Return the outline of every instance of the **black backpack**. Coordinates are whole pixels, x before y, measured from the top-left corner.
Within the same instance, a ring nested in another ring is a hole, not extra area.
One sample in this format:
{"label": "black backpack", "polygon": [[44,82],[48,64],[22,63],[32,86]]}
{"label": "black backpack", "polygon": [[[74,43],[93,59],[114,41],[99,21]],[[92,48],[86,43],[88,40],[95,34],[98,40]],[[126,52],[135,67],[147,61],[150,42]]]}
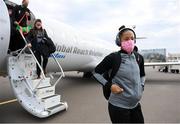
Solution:
{"label": "black backpack", "polygon": [[51,38],[47,37],[46,40],[46,45],[47,45],[49,49],[48,48],[49,54],[50,54],[54,53],[56,50],[56,48]]}
{"label": "black backpack", "polygon": [[[104,97],[108,100],[110,96],[111,92],[111,85],[112,85],[111,83],[113,78],[116,74],[119,69],[119,68],[121,64],[121,51],[117,52],[115,52],[114,55],[114,60],[116,60],[112,62],[114,62],[113,65],[110,75],[109,72],[105,72],[103,75],[103,77],[109,82],[105,84],[107,85],[103,85],[103,93]],[[140,62],[141,64],[140,60],[140,56],[141,58],[140,54],[136,53],[138,52],[133,52],[136,58],[136,60],[139,66],[141,72],[142,69],[140,67]]]}
{"label": "black backpack", "polygon": [[56,47],[51,38],[49,37],[48,36],[45,29],[43,29],[43,32],[44,36],[43,40],[45,40],[45,44],[47,45],[48,49],[48,51],[49,55],[55,52],[56,51]]}

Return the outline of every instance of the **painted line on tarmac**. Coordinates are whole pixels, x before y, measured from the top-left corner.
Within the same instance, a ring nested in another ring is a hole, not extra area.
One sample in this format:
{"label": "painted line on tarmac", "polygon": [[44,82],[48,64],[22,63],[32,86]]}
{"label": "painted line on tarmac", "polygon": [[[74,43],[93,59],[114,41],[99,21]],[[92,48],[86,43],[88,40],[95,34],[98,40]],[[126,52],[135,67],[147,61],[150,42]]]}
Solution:
{"label": "painted line on tarmac", "polygon": [[3,105],[12,103],[17,102],[17,99],[11,99],[13,100],[3,101],[5,102],[0,102],[0,106]]}

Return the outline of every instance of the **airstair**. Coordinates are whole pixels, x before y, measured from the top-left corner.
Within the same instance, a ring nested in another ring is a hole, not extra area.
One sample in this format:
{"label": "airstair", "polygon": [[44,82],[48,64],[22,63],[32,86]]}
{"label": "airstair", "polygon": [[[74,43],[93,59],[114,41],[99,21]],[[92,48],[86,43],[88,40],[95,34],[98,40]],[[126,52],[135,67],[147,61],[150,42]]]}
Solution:
{"label": "airstair", "polygon": [[[53,54],[52,56],[60,70],[60,74],[57,80],[54,83],[54,79],[50,78],[53,76],[47,77],[46,77],[41,66],[38,62],[31,49],[25,46],[18,54],[17,56],[9,56],[8,59],[8,69],[9,77],[13,91],[19,102],[23,107],[25,109],[31,114],[40,118],[45,118],[50,116],[58,112],[65,110],[67,110],[68,106],[66,102],[61,102],[61,95],[56,94],[55,92],[55,88],[58,83],[65,75],[61,66]],[[38,65],[41,70],[42,75],[40,79],[37,79],[36,68]],[[29,50],[31,54],[24,53],[25,49],[29,49]],[[27,44],[26,40],[22,34],[23,39]]]}

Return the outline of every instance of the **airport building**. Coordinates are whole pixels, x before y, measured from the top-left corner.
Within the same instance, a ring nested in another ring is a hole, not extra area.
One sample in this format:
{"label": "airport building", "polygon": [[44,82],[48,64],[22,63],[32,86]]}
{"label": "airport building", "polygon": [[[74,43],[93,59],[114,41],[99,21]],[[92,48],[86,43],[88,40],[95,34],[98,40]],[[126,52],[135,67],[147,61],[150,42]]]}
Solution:
{"label": "airport building", "polygon": [[142,50],[139,52],[143,55],[145,62],[166,62],[166,49],[144,49],[146,50]]}
{"label": "airport building", "polygon": [[180,53],[173,53],[175,54],[168,53],[168,59],[167,57],[168,61],[180,61]]}

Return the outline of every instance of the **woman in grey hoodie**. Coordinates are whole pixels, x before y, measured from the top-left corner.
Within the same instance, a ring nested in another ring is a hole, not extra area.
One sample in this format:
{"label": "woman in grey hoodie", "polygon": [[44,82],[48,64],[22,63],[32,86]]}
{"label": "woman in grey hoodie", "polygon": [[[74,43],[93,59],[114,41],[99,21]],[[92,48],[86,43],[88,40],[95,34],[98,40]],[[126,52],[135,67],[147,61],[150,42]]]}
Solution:
{"label": "woman in grey hoodie", "polygon": [[[118,33],[116,41],[116,44],[121,47],[121,50],[115,53],[112,53],[104,58],[104,60],[96,67],[93,75],[102,85],[111,91],[110,96],[108,96],[108,100],[109,104],[108,109],[109,109],[109,113],[112,123],[144,123],[144,119],[139,101],[140,101],[144,88],[145,77],[144,64],[144,60],[142,56],[132,50],[134,50],[134,48],[136,40],[136,35],[133,29],[129,28],[124,27],[126,26],[121,26]],[[108,80],[102,75],[107,72],[111,72],[111,75],[109,80]],[[115,69],[116,71],[113,76],[113,73]]]}

